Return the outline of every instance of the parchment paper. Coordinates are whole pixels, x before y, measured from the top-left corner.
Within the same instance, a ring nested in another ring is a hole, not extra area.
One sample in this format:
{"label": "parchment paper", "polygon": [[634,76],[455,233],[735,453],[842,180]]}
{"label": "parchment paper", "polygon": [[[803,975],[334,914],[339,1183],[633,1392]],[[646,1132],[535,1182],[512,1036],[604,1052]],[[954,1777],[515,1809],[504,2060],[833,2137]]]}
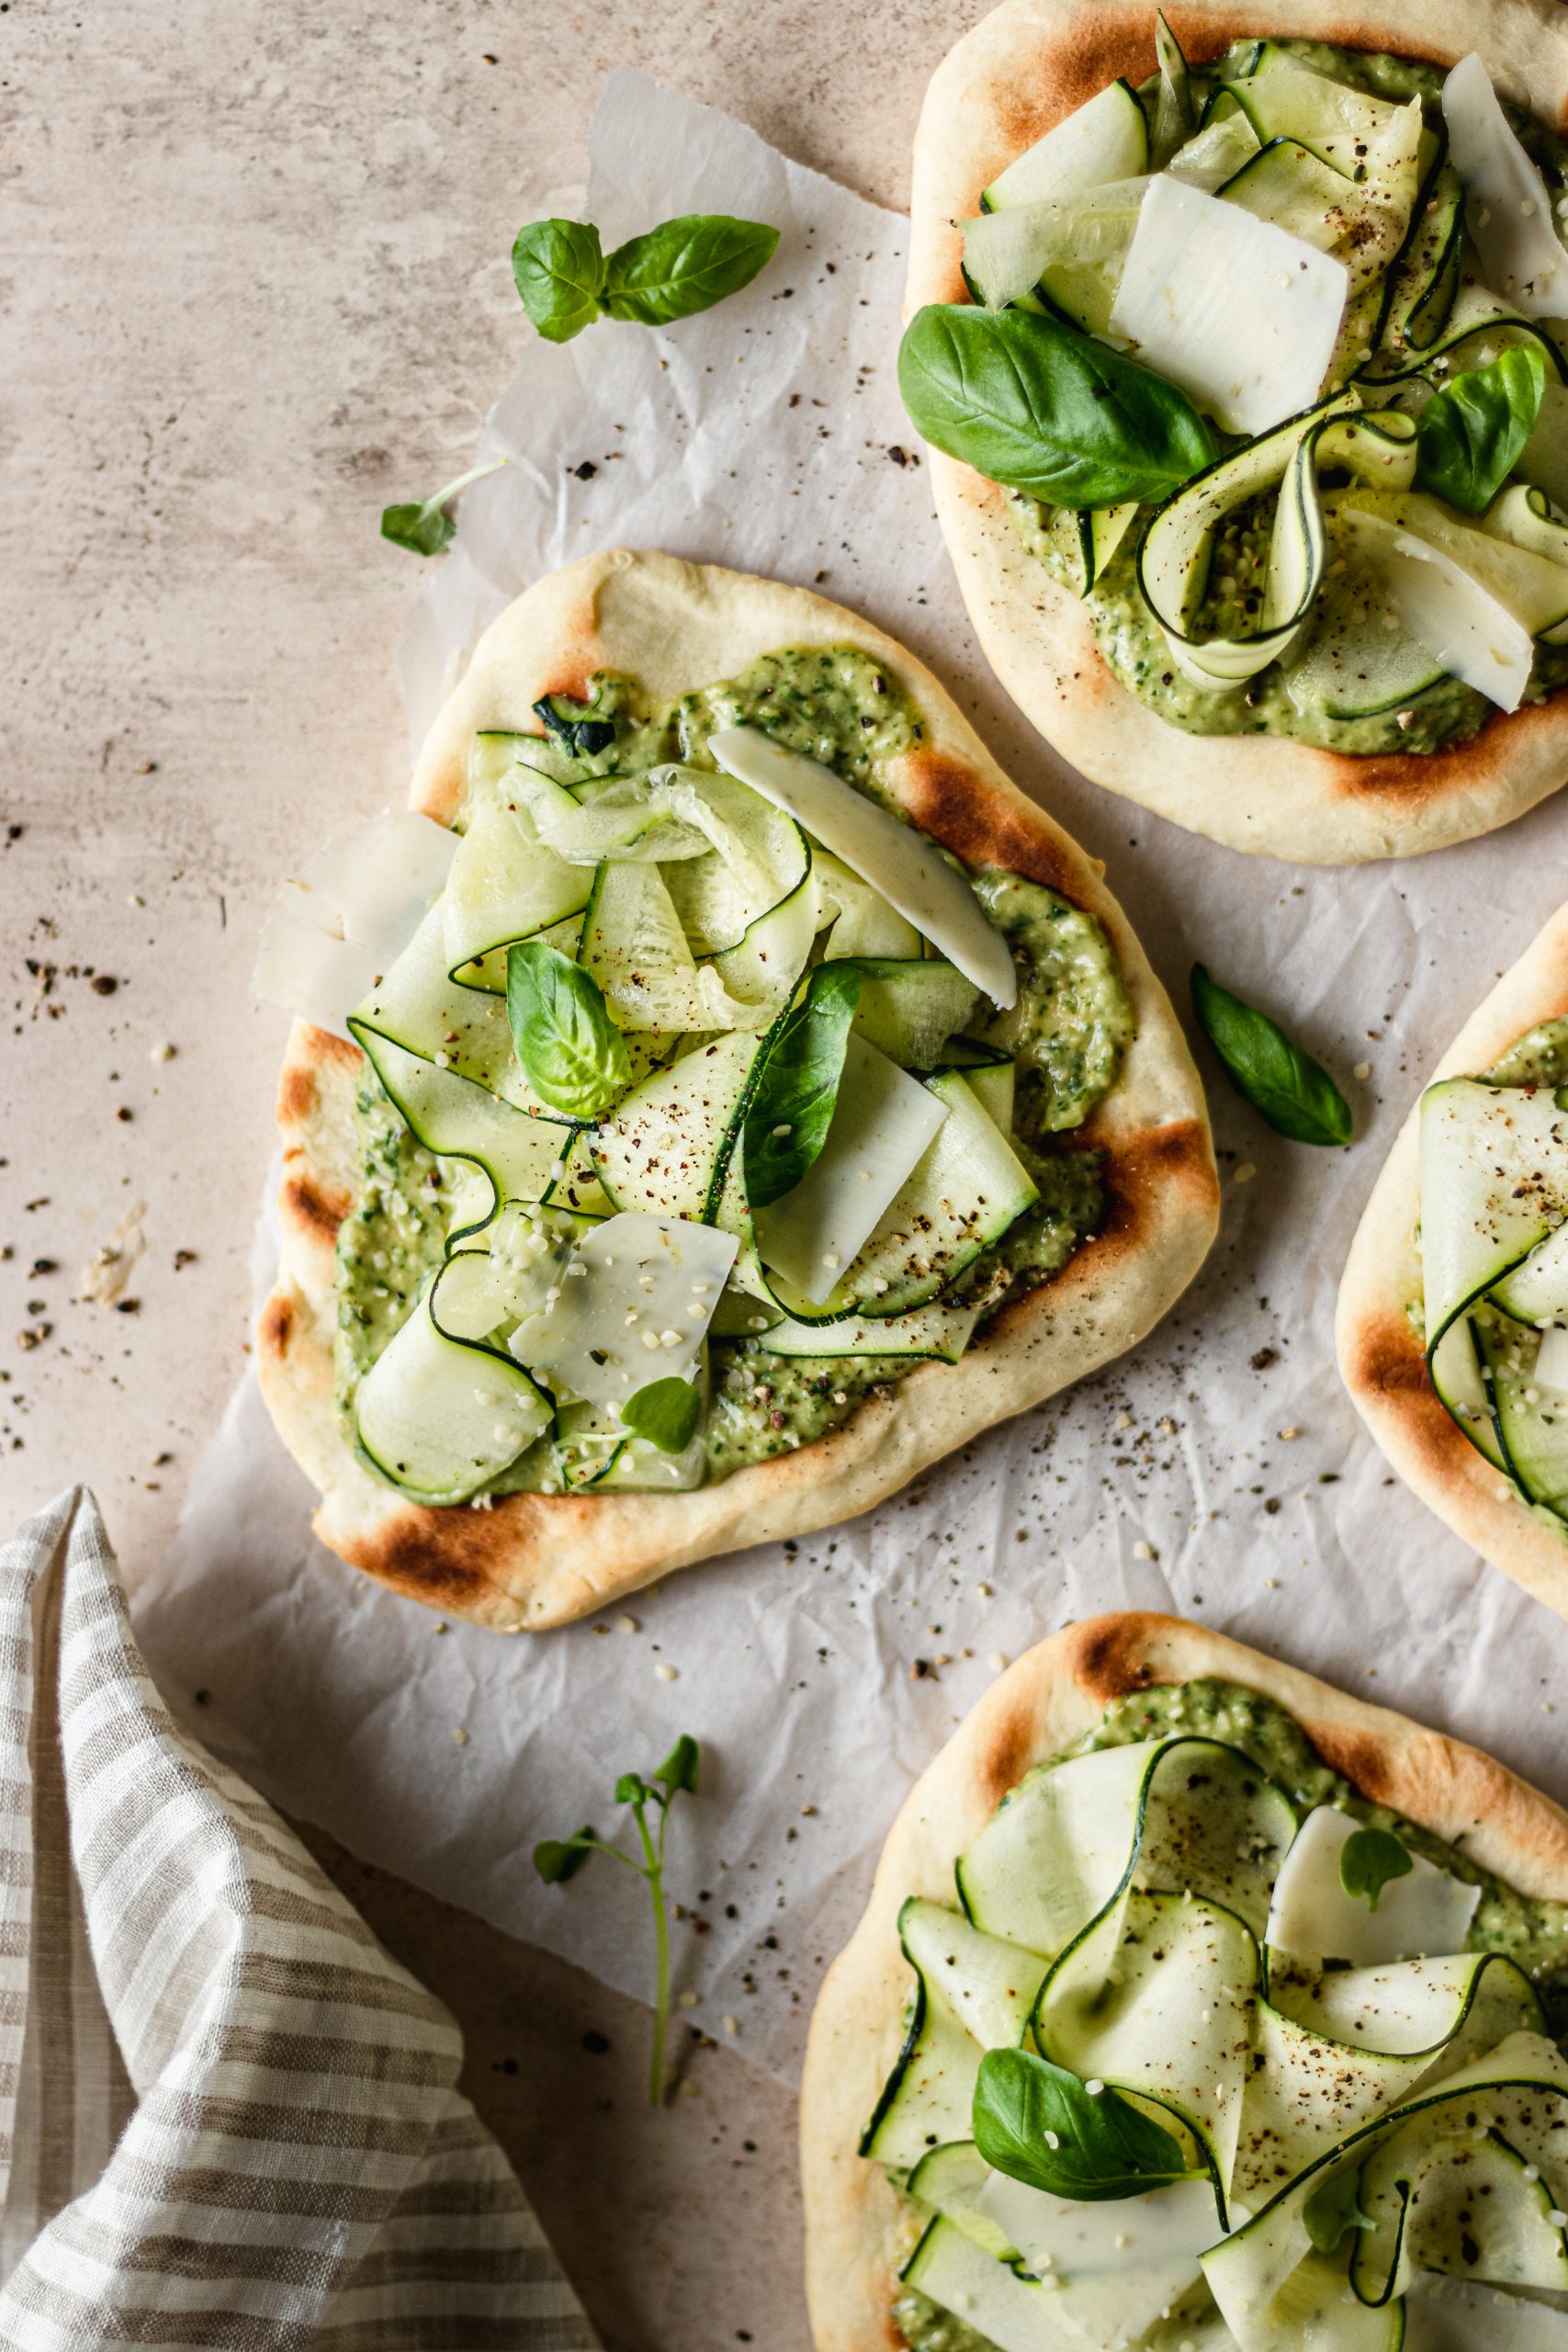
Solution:
{"label": "parchment paper", "polygon": [[1331,1354],[1334,1291],[1356,1219],[1400,1119],[1460,1021],[1568,889],[1568,806],[1550,804],[1498,837],[1421,861],[1323,874],[1243,858],[1147,818],[1068,775],[1005,703],[972,646],[894,379],[906,223],[781,158],[739,125],[623,70],[611,77],[593,128],[588,208],[611,240],[675,211],[719,209],[782,224],[780,254],[748,293],[666,334],[601,324],[561,350],[531,340],[488,425],[483,448],[514,462],[468,496],[456,550],[423,590],[404,665],[415,740],[485,619],[537,573],[602,544],[646,544],[818,583],[906,639],[954,689],[1010,766],[1099,854],[1179,1004],[1192,959],[1276,1012],[1340,1075],[1358,1114],[1350,1152],[1316,1151],[1275,1138],[1206,1063],[1225,1183],[1224,1231],[1201,1280],[1145,1347],[1056,1404],[992,1433],[876,1512],[811,1542],[768,1545],[690,1572],[581,1628],[512,1641],[436,1621],[340,1566],[308,1533],[309,1499],[246,1377],[196,1479],[175,1554],[140,1599],[139,1630],[158,1682],[271,1798],[402,1875],[644,1996],[650,1979],[650,1928],[626,1875],[601,1862],[561,1891],[536,1883],[529,1847],[589,1820],[608,1833],[618,1771],[652,1766],[682,1729],[705,1742],[704,1786],[671,1831],[678,1984],[697,1996],[692,2017],[786,2079],[796,2071],[816,1978],[853,1922],[880,1839],[908,1785],[1005,1659],[1069,1619],[1118,1604],[1175,1608],[1475,1741],[1567,1795],[1568,1628],[1450,1538],[1387,1471],[1342,1393]]}

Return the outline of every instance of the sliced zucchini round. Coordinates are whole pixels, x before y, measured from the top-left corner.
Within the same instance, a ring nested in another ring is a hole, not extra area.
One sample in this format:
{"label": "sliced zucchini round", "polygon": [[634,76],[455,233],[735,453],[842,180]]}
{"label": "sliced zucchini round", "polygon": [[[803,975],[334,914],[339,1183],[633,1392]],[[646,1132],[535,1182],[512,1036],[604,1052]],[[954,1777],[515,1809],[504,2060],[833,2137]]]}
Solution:
{"label": "sliced zucchini round", "polygon": [[405,1492],[432,1506],[461,1503],[489,1484],[551,1426],[554,1401],[506,1351],[445,1329],[444,1294],[449,1285],[456,1294],[469,1276],[471,1253],[458,1252],[436,1273],[420,1302],[358,1384],[354,1405],[355,1434],[362,1451],[379,1472]]}
{"label": "sliced zucchini round", "polygon": [[1139,97],[1125,80],[1117,80],[1048,130],[982,192],[983,208],[993,211],[1055,199],[1093,187],[1142,175],[1149,169],[1148,127]]}

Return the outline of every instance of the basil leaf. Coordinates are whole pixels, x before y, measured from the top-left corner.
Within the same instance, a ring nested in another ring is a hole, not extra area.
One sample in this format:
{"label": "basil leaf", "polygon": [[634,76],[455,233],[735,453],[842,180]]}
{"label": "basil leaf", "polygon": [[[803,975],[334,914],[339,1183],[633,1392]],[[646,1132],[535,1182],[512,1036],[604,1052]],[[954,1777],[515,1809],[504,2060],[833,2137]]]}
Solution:
{"label": "basil leaf", "polygon": [[443,552],[456,535],[456,521],[447,510],[459,494],[473,483],[511,462],[503,457],[465,473],[423,502],[393,504],[381,511],[380,534],[390,542],[425,558]]}
{"label": "basil leaf", "polygon": [[1344,1146],[1351,1140],[1351,1111],[1330,1077],[1315,1060],[1297,1047],[1269,1016],[1229,993],[1212,979],[1201,964],[1193,966],[1190,983],[1194,1007],[1201,1025],[1218,1054],[1234,1086],[1281,1136],[1309,1144]]}
{"label": "basil leaf", "polygon": [[608,1014],[603,993],[591,975],[558,950],[534,940],[510,945],[507,955],[507,1013],[518,1060],[534,1092],[546,1103],[574,1117],[592,1118],[603,1111],[631,1083],[627,1048]]}
{"label": "basil leaf", "polygon": [[799,1183],[819,1155],[833,1114],[851,1023],[859,1001],[863,975],[853,965],[839,962],[820,964],[812,974],[805,996],[783,1023],[767,1055],[746,1114],[743,1132],[744,1169],[748,1204],[752,1210],[770,1205]]}
{"label": "basil leaf", "polygon": [[972,306],[931,305],[917,312],[903,338],[898,359],[899,388],[907,411],[927,441],[997,482],[1056,504],[1094,509],[1131,500],[1157,503],[1215,457],[1212,430],[1182,391],[1127,357],[1058,321],[1016,310],[989,311]]}
{"label": "basil leaf", "polygon": [[1536,424],[1547,382],[1546,364],[1538,344],[1532,342],[1508,347],[1485,367],[1458,374],[1426,404],[1416,419],[1417,483],[1467,514],[1478,514],[1489,504],[1513,468]]}
{"label": "basil leaf", "polygon": [[688,1735],[682,1735],[653,1775],[671,1796],[678,1790],[695,1794],[698,1791],[701,1750],[696,1740]]}
{"label": "basil leaf", "polygon": [[526,224],[517,234],[512,252],[513,275],[525,312],[540,336],[557,344],[571,339],[598,317],[606,270],[598,231],[592,224],[556,218]]}
{"label": "basil leaf", "polygon": [[973,2105],[973,2134],[980,2154],[996,2169],[1052,2195],[1081,2201],[1107,2201],[1142,2193],[1156,2186],[1191,2177],[1178,2138],[1111,2089],[1090,2093],[1078,2076],[1024,2049],[1003,2049],[987,2052],[981,2062]]}
{"label": "basil leaf", "polygon": [[694,214],[673,219],[616,248],[607,262],[602,305],[613,318],[653,325],[664,324],[704,311],[750,283],[771,259],[779,243],[779,231],[770,226],[724,216]]}
{"label": "basil leaf", "polygon": [[1348,2229],[1374,2226],[1359,2206],[1359,2172],[1353,2167],[1320,2183],[1310,2194],[1302,2210],[1302,2220],[1313,2246],[1322,2254],[1334,2253]]}
{"label": "basil leaf", "polygon": [[591,1825],[586,1826],[572,1838],[565,1840],[545,1840],[533,1849],[533,1861],[538,1874],[546,1884],[562,1884],[576,1875],[589,1860],[595,1834]]}
{"label": "basil leaf", "polygon": [[677,1376],[667,1377],[643,1386],[623,1403],[620,1412],[621,1426],[632,1435],[646,1440],[665,1453],[680,1453],[691,1441],[701,1415],[702,1400],[697,1387]]}
{"label": "basil leaf", "polygon": [[1353,1833],[1341,1850],[1339,1864],[1340,1883],[1348,1894],[1367,1899],[1371,1911],[1376,1912],[1381,1891],[1387,1883],[1410,1873],[1413,1868],[1412,1857],[1403,1842],[1393,1833],[1374,1827],[1361,1827]]}

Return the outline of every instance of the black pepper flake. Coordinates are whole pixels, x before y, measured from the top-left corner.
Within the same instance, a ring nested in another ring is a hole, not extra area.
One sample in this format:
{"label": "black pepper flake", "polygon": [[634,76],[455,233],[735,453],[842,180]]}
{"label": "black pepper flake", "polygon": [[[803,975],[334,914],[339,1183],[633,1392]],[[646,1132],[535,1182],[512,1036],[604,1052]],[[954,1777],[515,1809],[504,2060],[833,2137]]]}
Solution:
{"label": "black pepper flake", "polygon": [[601,2055],[608,2053],[612,2046],[608,2038],[602,2032],[591,2030],[581,2036],[581,2047],[591,2054]]}
{"label": "black pepper flake", "polygon": [[587,481],[596,475],[598,468],[592,461],[585,460],[570,469],[579,481]]}
{"label": "black pepper flake", "polygon": [[890,460],[902,469],[908,465],[908,453],[899,445],[888,445],[886,454]]}
{"label": "black pepper flake", "polygon": [[107,974],[98,974],[92,978],[91,985],[94,991],[101,996],[110,996],[118,990],[118,982],[115,978]]}
{"label": "black pepper flake", "polygon": [[1255,1371],[1264,1371],[1272,1366],[1279,1359],[1278,1351],[1271,1347],[1263,1347],[1253,1353],[1249,1360],[1251,1369]]}

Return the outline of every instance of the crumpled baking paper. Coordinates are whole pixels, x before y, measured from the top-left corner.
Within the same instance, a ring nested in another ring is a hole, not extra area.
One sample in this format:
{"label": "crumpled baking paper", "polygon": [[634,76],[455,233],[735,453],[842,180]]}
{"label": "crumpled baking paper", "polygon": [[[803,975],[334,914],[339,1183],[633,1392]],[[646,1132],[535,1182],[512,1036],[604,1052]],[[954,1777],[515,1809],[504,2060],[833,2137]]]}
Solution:
{"label": "crumpled baking paper", "polygon": [[705,1743],[701,1794],[681,1800],[670,1838],[677,1979],[695,2021],[787,2080],[797,2072],[814,1985],[859,1911],[879,1841],[910,1782],[1006,1660],[1067,1621],[1119,1605],[1172,1608],[1466,1737],[1568,1794],[1568,1627],[1469,1553],[1387,1471],[1340,1387],[1331,1349],[1335,1290],[1356,1220],[1401,1117],[1458,1025],[1568,887],[1568,805],[1549,804],[1497,837],[1417,861],[1323,873],[1246,858],[1181,832],[1073,778],[1007,705],[975,650],[894,379],[907,223],[784,159],[725,116],[617,71],[593,122],[588,208],[610,241],[680,210],[723,209],[782,225],[779,255],[748,292],[667,333],[602,323],[562,349],[529,338],[482,446],[513,463],[468,493],[455,550],[423,590],[404,667],[416,739],[488,617],[537,574],[604,544],[651,545],[818,585],[902,637],[944,678],[1016,775],[1098,854],[1179,1004],[1192,960],[1276,1012],[1339,1074],[1357,1111],[1351,1151],[1312,1150],[1274,1137],[1207,1063],[1225,1186],[1223,1233],[1201,1279],[1144,1346],[1064,1398],[988,1434],[869,1516],[797,1544],[772,1544],[688,1572],[581,1627],[510,1640],[436,1620],[341,1566],[309,1534],[310,1498],[246,1377],[195,1481],[174,1555],[140,1597],[137,1627],[159,1684],[276,1804],[329,1828],[360,1854],[642,1996],[651,1983],[651,1929],[638,1889],[603,1861],[560,1890],[537,1883],[529,1849],[589,1821],[611,1833],[617,1773],[653,1766],[682,1730]]}

